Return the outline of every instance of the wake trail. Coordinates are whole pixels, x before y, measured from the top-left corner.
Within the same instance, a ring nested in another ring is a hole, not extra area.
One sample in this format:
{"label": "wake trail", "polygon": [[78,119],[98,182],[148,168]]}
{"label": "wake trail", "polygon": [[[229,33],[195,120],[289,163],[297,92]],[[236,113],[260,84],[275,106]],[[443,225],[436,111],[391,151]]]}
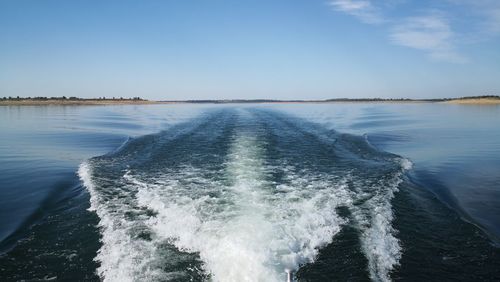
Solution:
{"label": "wake trail", "polygon": [[[370,276],[373,280],[388,281],[392,270],[399,262],[401,248],[391,224],[393,219],[391,201],[402,176],[401,158],[375,151],[358,139],[352,139],[276,113],[243,109],[215,113],[193,125],[180,126],[177,133],[167,132],[137,140],[117,153],[89,160],[80,166],[79,174],[91,195],[91,209],[99,215],[102,235],[102,246],[96,258],[101,263],[97,273],[106,281],[152,281],[180,279],[226,281],[285,281],[292,278],[302,265],[315,262],[322,247],[331,243],[345,224],[355,224],[359,230],[362,250],[367,258]],[[343,217],[336,212],[341,207],[347,207],[351,212],[351,216]]]}

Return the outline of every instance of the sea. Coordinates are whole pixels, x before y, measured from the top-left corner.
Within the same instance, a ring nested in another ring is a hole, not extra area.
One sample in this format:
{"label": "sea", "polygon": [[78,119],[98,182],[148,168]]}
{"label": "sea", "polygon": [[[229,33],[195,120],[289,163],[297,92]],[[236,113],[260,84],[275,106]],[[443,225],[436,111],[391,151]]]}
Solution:
{"label": "sea", "polygon": [[290,103],[286,104],[183,104],[83,106],[0,106],[0,281],[385,281],[500,281],[500,105],[458,105],[441,103]]}

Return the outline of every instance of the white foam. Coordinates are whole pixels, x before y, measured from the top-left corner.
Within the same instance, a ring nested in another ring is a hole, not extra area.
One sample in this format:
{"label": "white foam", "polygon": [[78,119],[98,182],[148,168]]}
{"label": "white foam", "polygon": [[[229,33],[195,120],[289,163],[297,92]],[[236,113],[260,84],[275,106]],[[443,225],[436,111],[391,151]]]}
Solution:
{"label": "white foam", "polygon": [[103,197],[101,193],[97,189],[92,180],[92,166],[86,162],[80,165],[78,173],[83,183],[91,195],[90,201],[91,205],[89,210],[96,212],[100,219],[99,224],[101,231],[101,239],[102,245],[95,259],[100,265],[97,270],[98,275],[105,281],[129,281],[152,280],[156,278],[165,277],[165,273],[153,267],[157,262],[156,247],[153,242],[149,242],[144,240],[136,240],[133,235],[135,230],[139,228],[138,221],[127,220],[124,215],[129,211],[134,211],[134,206],[124,200],[120,201],[118,197],[111,202]]}
{"label": "white foam", "polygon": [[[298,176],[288,167],[289,178],[293,180],[289,182],[288,192],[276,193],[275,185],[268,181],[269,166],[264,163],[261,145],[256,137],[241,133],[235,138],[225,171],[232,185],[225,186],[221,183],[199,179],[200,173],[187,168],[181,173],[183,181],[197,185],[181,185],[169,175],[162,185],[141,182],[138,200],[140,204],[157,212],[157,216],[149,218],[148,224],[158,235],[167,239],[180,249],[198,253],[205,264],[205,269],[215,281],[286,281],[290,273],[297,270],[300,265],[314,261],[319,249],[331,241],[344,222],[335,212],[335,208],[341,203],[345,203],[347,195],[343,187],[332,186],[326,182],[314,179],[304,180],[305,175]],[[219,193],[220,198],[208,197],[209,192]],[[199,193],[193,191],[206,191]]]}
{"label": "white foam", "polygon": [[403,169],[405,170],[409,170],[413,168],[413,164],[410,160],[405,158],[401,158],[400,161]]}
{"label": "white foam", "polygon": [[[409,159],[403,158],[397,158],[394,160],[399,162],[401,170],[395,172],[391,179],[374,183],[368,183],[357,177],[355,172],[346,176],[354,185],[354,189],[350,194],[351,202],[347,203],[357,225],[361,232],[360,239],[363,251],[368,260],[368,268],[371,279],[375,281],[391,281],[390,274],[399,263],[403,250],[400,241],[396,238],[397,232],[392,224],[394,219],[392,207],[392,201],[402,180],[403,172],[413,168],[413,164]],[[320,118],[309,116],[302,116],[302,118],[308,119],[315,123],[319,123],[328,128],[332,128],[332,126]],[[361,205],[357,204],[353,206],[352,202],[364,202]]]}
{"label": "white foam", "polygon": [[[356,189],[351,195],[357,201],[363,201],[362,205],[351,206],[351,210],[361,232],[361,241],[362,249],[368,260],[368,266],[371,279],[375,281],[391,281],[390,274],[399,263],[402,253],[402,248],[400,243],[396,236],[397,232],[392,225],[394,217],[391,202],[402,180],[403,171],[411,168],[411,163],[405,159],[400,159],[401,170],[395,172],[391,179],[387,181],[380,181],[377,183],[366,183],[359,179],[354,181]],[[371,192],[365,191],[365,189],[371,190]]]}
{"label": "white foam", "polygon": [[[113,187],[119,195],[108,199],[101,187],[96,187],[91,163],[83,163],[79,169],[80,178],[91,194],[91,210],[97,213],[102,234],[102,246],[96,258],[100,265],[97,272],[104,281],[143,281],[166,280],[184,276],[183,272],[167,272],[161,267],[167,260],[175,260],[175,254],[169,256],[160,251],[166,241],[184,252],[198,253],[204,265],[204,270],[215,281],[284,281],[292,279],[292,275],[301,265],[314,261],[320,248],[330,243],[346,221],[337,215],[335,211],[338,206],[348,206],[361,233],[361,245],[367,259],[371,279],[377,281],[390,281],[390,273],[399,262],[402,249],[392,226],[393,216],[391,202],[401,180],[402,170],[389,181],[368,184],[353,176],[354,191],[348,190],[343,177],[296,169],[293,165],[284,163],[272,165],[266,163],[264,145],[258,135],[241,131],[235,135],[224,171],[215,171],[187,166],[146,173],[132,170],[127,171],[117,183],[120,187]],[[272,182],[270,173],[279,169],[285,177],[279,184]],[[152,235],[150,240],[137,239],[137,230],[143,230]],[[401,159],[402,169],[411,169],[411,162]],[[126,216],[128,212],[138,214],[134,219]],[[156,212],[146,215],[144,209]],[[355,206],[352,201],[364,202]]]}

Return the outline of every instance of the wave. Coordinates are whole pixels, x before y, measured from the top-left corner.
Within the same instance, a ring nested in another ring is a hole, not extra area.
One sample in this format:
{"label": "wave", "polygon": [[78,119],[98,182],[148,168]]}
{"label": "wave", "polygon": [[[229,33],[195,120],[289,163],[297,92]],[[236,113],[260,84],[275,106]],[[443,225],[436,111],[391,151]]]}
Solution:
{"label": "wave", "polygon": [[[170,132],[134,140],[115,153],[91,159],[80,166],[79,175],[91,195],[91,210],[98,213],[102,235],[102,246],[96,258],[100,265],[97,273],[106,281],[153,281],[186,278],[197,280],[212,279],[216,281],[286,281],[303,265],[314,262],[323,247],[331,243],[345,224],[356,226],[372,280],[388,281],[392,270],[398,264],[402,250],[391,223],[393,219],[391,203],[409,163],[400,157],[377,151],[369,146],[363,138],[333,133],[296,119],[272,112],[246,110],[212,113],[211,117],[179,128],[181,133]],[[348,208],[350,215],[340,215],[339,208]]]}
{"label": "wave", "polygon": [[[397,172],[387,179],[382,179],[373,183],[367,183],[362,179],[350,179],[354,183],[351,197],[357,204],[350,207],[355,221],[361,233],[360,239],[363,251],[368,259],[368,266],[371,279],[375,281],[391,281],[390,277],[390,273],[399,263],[402,253],[402,248],[400,243],[396,236],[398,234],[391,224],[394,218],[391,202],[401,182],[404,171],[411,168],[411,162],[405,159],[401,159],[401,170]],[[373,194],[374,186],[376,192]]]}

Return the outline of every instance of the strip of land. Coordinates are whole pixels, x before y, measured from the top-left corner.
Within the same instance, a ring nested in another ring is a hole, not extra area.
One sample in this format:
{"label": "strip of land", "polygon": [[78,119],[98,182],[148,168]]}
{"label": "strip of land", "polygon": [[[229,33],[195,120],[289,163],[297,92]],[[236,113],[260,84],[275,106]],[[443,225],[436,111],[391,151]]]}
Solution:
{"label": "strip of land", "polygon": [[460,99],[455,99],[448,101],[447,102],[447,103],[454,104],[473,105],[496,105],[500,104],[500,98],[498,97],[496,98],[480,98]]}
{"label": "strip of land", "polygon": [[138,105],[147,104],[155,104],[159,102],[140,99],[85,99],[81,98],[75,99],[50,98],[44,99],[17,98],[12,99],[0,99],[0,106],[20,106],[57,105],[73,105],[77,106],[82,105],[121,105],[140,104]]}
{"label": "strip of land", "polygon": [[129,98],[115,98],[111,99],[107,98],[97,98],[91,99],[71,97],[70,98],[62,97],[53,97],[49,98],[43,97],[27,98],[15,97],[17,98],[8,97],[0,98],[0,106],[18,106],[53,105],[131,105],[158,104],[221,104],[244,103],[442,103],[472,105],[500,105],[500,96],[472,96],[470,97],[430,99],[393,99],[371,98],[360,98],[356,99],[344,98],[340,98],[321,100],[283,100],[261,99],[247,99],[215,100],[168,100],[158,101],[146,100],[139,97]]}

